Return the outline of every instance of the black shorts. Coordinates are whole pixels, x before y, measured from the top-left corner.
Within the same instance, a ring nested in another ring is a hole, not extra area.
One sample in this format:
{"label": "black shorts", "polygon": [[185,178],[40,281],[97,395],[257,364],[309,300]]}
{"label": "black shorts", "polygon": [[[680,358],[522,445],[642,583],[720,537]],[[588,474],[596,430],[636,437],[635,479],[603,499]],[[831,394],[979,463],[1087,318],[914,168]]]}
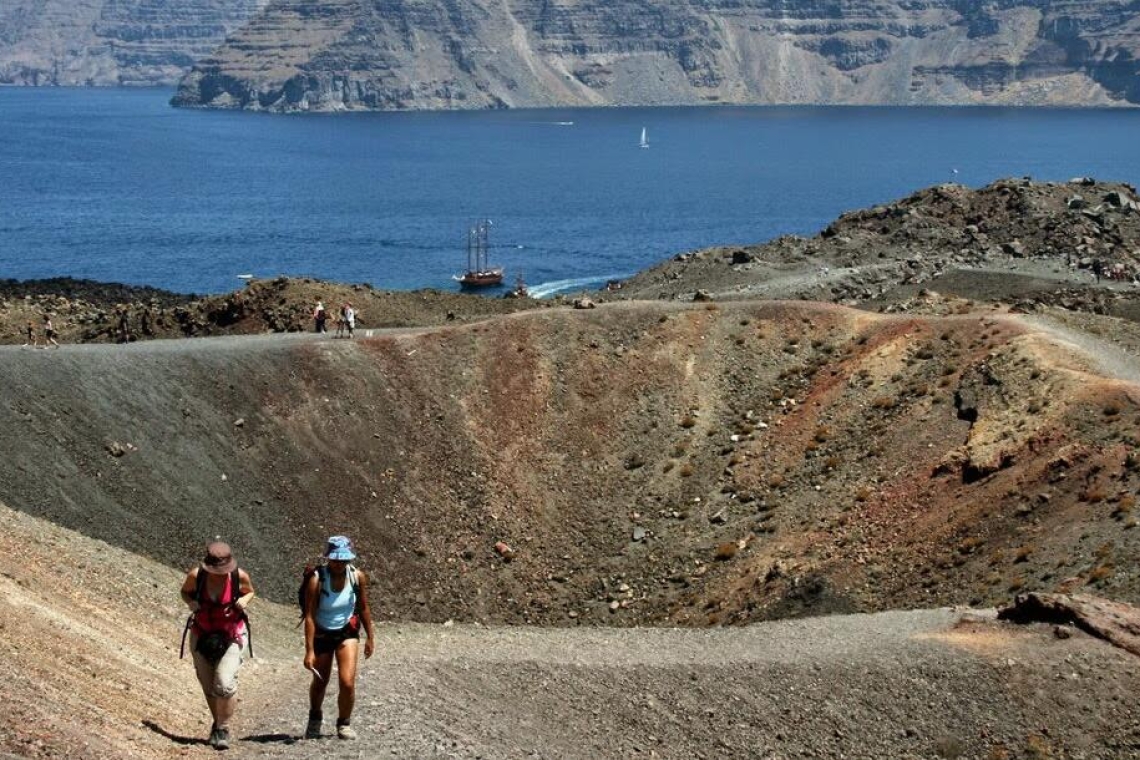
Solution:
{"label": "black shorts", "polygon": [[343,641],[359,639],[359,626],[351,623],[338,630],[326,630],[318,627],[314,639],[314,652],[318,655],[333,654]]}

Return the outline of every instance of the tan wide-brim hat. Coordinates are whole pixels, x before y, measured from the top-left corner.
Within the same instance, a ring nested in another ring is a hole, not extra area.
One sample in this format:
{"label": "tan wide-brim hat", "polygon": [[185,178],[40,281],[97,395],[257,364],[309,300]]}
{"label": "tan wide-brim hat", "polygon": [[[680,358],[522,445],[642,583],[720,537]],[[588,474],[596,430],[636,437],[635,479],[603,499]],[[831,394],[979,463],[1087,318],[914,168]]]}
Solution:
{"label": "tan wide-brim hat", "polygon": [[228,544],[220,541],[210,542],[206,549],[206,554],[201,564],[201,568],[210,574],[226,575],[232,572],[237,566],[236,561]]}

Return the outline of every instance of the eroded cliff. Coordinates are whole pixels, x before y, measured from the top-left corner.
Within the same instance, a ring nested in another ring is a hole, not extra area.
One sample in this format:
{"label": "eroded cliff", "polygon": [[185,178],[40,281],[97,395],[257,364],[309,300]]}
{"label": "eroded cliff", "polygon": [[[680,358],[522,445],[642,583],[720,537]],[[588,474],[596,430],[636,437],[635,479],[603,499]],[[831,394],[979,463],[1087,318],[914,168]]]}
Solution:
{"label": "eroded cliff", "polygon": [[197,64],[181,85],[175,104],[277,111],[306,111],[727,103],[974,104],[1124,104],[1140,102],[1140,3],[1114,0],[1005,0],[983,6],[963,0],[800,2],[762,0],[643,3],[584,0],[474,0],[468,3],[434,0],[276,0],[211,56]]}
{"label": "eroded cliff", "polygon": [[199,59],[217,47],[225,37],[266,4],[266,0],[121,0],[0,0],[0,84],[37,85],[137,85],[174,84]]}

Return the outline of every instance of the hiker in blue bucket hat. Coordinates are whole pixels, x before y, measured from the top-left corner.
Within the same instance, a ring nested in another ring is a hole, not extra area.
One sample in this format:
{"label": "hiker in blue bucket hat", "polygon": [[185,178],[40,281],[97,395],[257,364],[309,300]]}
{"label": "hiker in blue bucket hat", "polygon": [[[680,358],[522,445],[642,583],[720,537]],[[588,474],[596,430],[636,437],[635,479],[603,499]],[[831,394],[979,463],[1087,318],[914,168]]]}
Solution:
{"label": "hiker in blue bucket hat", "polygon": [[307,568],[300,595],[304,622],[305,648],[304,666],[312,673],[310,688],[310,708],[305,737],[311,739],[320,738],[323,719],[322,707],[335,656],[339,681],[337,731],[338,738],[348,740],[358,738],[350,723],[355,700],[355,688],[361,625],[366,633],[364,654],[367,659],[373,655],[375,637],[367,596],[367,574],[350,563],[357,557],[350,538],[339,535],[329,538],[324,552],[325,564],[314,568]]}

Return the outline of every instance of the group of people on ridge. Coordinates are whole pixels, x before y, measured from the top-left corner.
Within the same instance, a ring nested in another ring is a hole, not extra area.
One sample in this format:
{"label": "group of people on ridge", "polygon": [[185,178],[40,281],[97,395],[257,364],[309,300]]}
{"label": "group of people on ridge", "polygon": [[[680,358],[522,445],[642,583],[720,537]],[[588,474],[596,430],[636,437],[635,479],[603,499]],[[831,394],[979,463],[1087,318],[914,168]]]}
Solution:
{"label": "group of people on ridge", "polygon": [[[44,348],[48,348],[49,344],[59,347],[59,343],[56,339],[56,333],[49,314],[43,314],[43,321],[42,330],[44,334]],[[24,346],[39,347],[39,342],[36,336],[34,324],[32,320],[28,320],[25,329],[25,341]]]}
{"label": "group of people on ridge", "polygon": [[[335,337],[343,337],[347,332],[347,337],[353,338],[357,314],[351,303],[346,302],[341,307],[336,322],[336,332]],[[322,301],[318,301],[314,309],[313,314],[315,333],[327,333],[328,312]]]}
{"label": "group of people on ridge", "polygon": [[[347,740],[358,738],[351,725],[361,629],[365,631],[364,657],[371,657],[374,651],[374,631],[367,595],[367,575],[351,563],[356,557],[351,539],[344,536],[329,537],[323,556],[327,564],[306,570],[298,596],[303,616],[305,651],[303,665],[311,674],[308,719],[304,736],[311,740],[322,736],[323,716],[322,707],[335,659],[339,685],[336,735]],[[204,559],[187,573],[180,593],[191,612],[187,629],[195,670],[213,719],[208,744],[221,751],[230,747],[229,724],[233,714],[239,669],[247,654],[252,655],[249,621],[246,612],[255,592],[249,574],[238,566],[229,545],[217,539],[207,546]]]}

